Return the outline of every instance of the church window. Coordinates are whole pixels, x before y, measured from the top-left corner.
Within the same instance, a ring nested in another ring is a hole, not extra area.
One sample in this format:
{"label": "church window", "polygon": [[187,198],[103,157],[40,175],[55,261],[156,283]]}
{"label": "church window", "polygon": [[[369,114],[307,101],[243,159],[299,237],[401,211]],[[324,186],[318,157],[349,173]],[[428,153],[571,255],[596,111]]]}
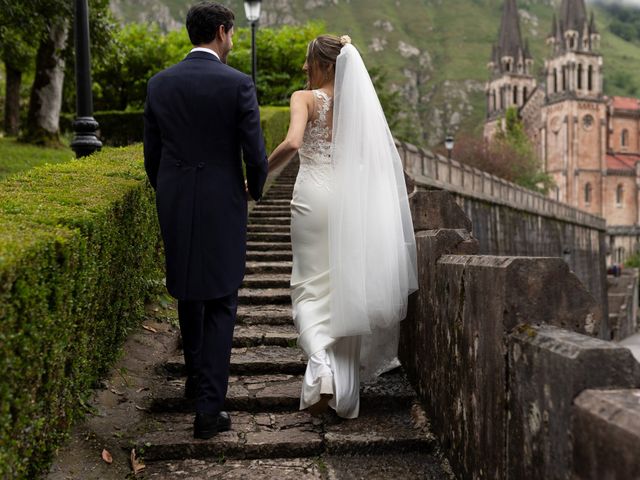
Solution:
{"label": "church window", "polygon": [[523,87],[523,103],[527,101],[527,87],[525,87],[527,86]]}
{"label": "church window", "polygon": [[588,71],[587,80],[588,84],[587,87],[589,91],[593,90],[593,68],[590,64],[588,67]]}
{"label": "church window", "polygon": [[592,115],[588,114],[583,117],[583,128],[586,130],[590,130],[593,126],[594,122],[594,118]]}
{"label": "church window", "polygon": [[515,86],[513,88],[513,103],[516,105],[518,105],[518,88],[519,87]]}
{"label": "church window", "polygon": [[556,93],[558,92],[558,77],[557,73],[558,73],[556,68],[554,68],[553,73],[553,92]]}
{"label": "church window", "polygon": [[587,204],[587,205],[591,203],[592,191],[592,187],[590,183],[587,183],[584,188],[584,196],[585,204]]}
{"label": "church window", "polygon": [[496,102],[497,100],[496,96],[496,92],[494,89],[492,92],[492,98],[493,110],[494,112],[497,108]]}
{"label": "church window", "polygon": [[619,208],[622,204],[623,196],[623,185],[621,184],[619,184],[616,189],[616,204]]}
{"label": "church window", "polygon": [[577,77],[578,77],[577,80],[578,89],[582,89],[583,87],[583,68],[582,64],[578,64]]}
{"label": "church window", "polygon": [[562,69],[562,89],[564,92],[567,88],[567,70],[566,66],[563,66]]}
{"label": "church window", "polygon": [[626,129],[624,129],[621,134],[621,146],[623,147],[627,147],[629,143],[629,131]]}

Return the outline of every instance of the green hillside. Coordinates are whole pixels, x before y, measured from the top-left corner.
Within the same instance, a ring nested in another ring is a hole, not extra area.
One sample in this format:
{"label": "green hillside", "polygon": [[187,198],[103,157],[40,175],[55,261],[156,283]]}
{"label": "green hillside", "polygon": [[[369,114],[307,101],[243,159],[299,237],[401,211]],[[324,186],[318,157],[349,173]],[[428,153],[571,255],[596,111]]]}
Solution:
{"label": "green hillside", "polygon": [[[491,44],[496,41],[503,0],[264,0],[263,5],[263,25],[275,26],[283,24],[299,23],[312,19],[324,21],[329,32],[349,35],[364,54],[366,64],[381,66],[388,71],[393,87],[401,91],[407,100],[407,113],[413,131],[405,131],[403,136],[431,145],[441,142],[447,132],[467,131],[480,132],[485,113],[484,86],[487,76],[486,65],[490,56]],[[605,66],[605,89],[607,94],[636,95],[640,94],[640,45],[623,40],[609,31],[612,17],[599,6],[589,6],[595,10],[597,23],[602,35],[602,50]],[[158,21],[167,28],[179,28],[191,0],[139,0],[135,2],[112,0],[113,11],[125,21]],[[522,34],[530,40],[536,71],[541,73],[546,53],[545,37],[550,30],[553,9],[551,0],[519,0]],[[245,20],[242,0],[224,1],[237,13],[237,24],[244,26]]]}

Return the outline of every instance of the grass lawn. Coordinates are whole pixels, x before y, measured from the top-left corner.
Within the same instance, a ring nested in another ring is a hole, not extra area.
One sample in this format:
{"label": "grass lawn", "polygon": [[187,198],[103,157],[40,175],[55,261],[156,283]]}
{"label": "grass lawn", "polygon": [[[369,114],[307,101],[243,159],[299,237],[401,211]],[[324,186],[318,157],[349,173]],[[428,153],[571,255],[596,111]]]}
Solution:
{"label": "grass lawn", "polygon": [[0,138],[0,179],[5,177],[11,174],[26,170],[47,163],[59,163],[71,160],[75,155],[71,149],[65,147],[60,149],[43,148],[20,143],[12,138]]}

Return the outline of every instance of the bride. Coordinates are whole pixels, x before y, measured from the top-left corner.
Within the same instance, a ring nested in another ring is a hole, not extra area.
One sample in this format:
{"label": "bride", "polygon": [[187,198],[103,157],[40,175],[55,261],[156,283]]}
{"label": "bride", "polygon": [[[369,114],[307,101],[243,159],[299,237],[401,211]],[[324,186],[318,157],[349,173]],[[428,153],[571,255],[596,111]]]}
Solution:
{"label": "bride", "polygon": [[359,390],[361,381],[371,379],[399,365],[397,358],[399,323],[406,315],[407,296],[417,289],[415,240],[401,162],[372,82],[360,55],[348,36],[322,35],[310,42],[304,67],[310,89],[292,94],[290,127],[286,138],[269,157],[269,170],[278,168],[299,153],[300,165],[291,203],[291,236],[293,255],[291,290],[294,322],[299,332],[298,342],[309,358],[303,382],[300,407],[318,415],[331,406],[342,418],[356,418],[359,413]]}

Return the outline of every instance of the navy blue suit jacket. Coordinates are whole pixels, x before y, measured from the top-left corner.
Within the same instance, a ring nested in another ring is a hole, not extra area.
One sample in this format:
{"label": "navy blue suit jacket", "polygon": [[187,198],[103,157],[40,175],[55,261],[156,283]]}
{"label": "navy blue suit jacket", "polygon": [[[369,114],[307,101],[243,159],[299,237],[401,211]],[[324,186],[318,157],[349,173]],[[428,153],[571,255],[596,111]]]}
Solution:
{"label": "navy blue suit jacket", "polygon": [[225,296],[239,289],[244,276],[246,255],[247,203],[242,165],[244,159],[249,192],[254,199],[260,199],[267,174],[268,166],[254,85],[250,77],[224,64],[208,52],[192,52],[181,62],[157,74],[149,80],[145,108],[144,153],[145,167],[150,183],[156,191],[156,205],[165,248],[167,288],[171,295],[181,300],[208,300]]}

